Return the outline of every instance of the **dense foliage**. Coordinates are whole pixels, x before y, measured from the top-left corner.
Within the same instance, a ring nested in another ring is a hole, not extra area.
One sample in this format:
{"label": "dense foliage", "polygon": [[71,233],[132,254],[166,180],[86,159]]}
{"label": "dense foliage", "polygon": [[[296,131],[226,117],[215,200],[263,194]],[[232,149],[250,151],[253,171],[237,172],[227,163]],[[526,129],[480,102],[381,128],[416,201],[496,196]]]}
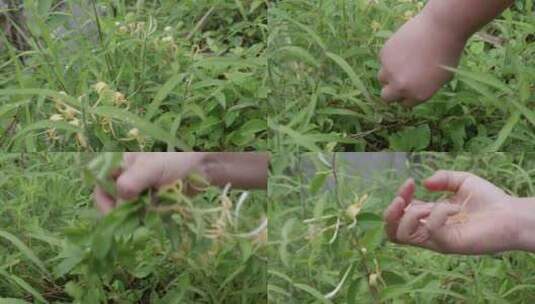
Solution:
{"label": "dense foliage", "polygon": [[23,0],[21,10],[3,10],[7,17],[3,22],[11,27],[13,33],[0,32],[0,40],[4,46],[0,53],[0,148],[15,151],[80,151],[161,150],[265,150],[267,87],[265,81],[266,60],[264,56],[267,36],[267,4],[264,0],[245,1],[223,0],[182,1],[70,0],[58,7],[56,1]]}
{"label": "dense foliage", "polygon": [[[286,157],[278,159],[270,183],[268,209],[270,221],[268,257],[269,257],[268,294],[271,303],[530,303],[534,301],[535,278],[533,274],[535,254],[517,252],[483,256],[444,255],[419,248],[397,245],[387,241],[383,229],[382,212],[394,197],[397,189],[407,176],[391,170],[379,171],[374,178],[351,174],[339,154],[333,167],[332,156],[309,153],[292,159]],[[407,172],[419,182],[437,169],[449,169],[469,171],[488,179],[511,194],[521,196],[534,196],[535,154],[485,154],[481,155],[427,153],[411,155],[407,163]],[[418,185],[417,197],[424,199],[438,198],[422,191]],[[312,163],[314,170],[305,170]]]}
{"label": "dense foliage", "polygon": [[[196,197],[187,197],[181,194],[181,184],[177,183],[159,191],[145,193],[139,200],[123,204],[104,218],[94,209],[90,193],[94,183],[86,184],[83,179],[106,183],[101,177],[106,175],[119,157],[109,154],[100,154],[88,169],[86,165],[95,156],[91,154],[57,153],[5,154],[1,156],[0,202],[0,303],[252,303],[266,301],[265,293],[267,263],[264,246],[267,239],[267,221],[265,215],[266,192],[252,193],[209,187]],[[81,178],[81,171],[85,171],[85,178]]]}
{"label": "dense foliage", "polygon": [[273,89],[269,110],[270,148],[279,151],[318,151],[322,150],[349,151],[530,151],[534,149],[535,103],[535,20],[533,0],[516,1],[514,6],[470,39],[455,78],[426,103],[409,110],[396,105],[385,105],[379,98],[381,87],[376,77],[380,66],[378,54],[387,39],[407,20],[421,10],[426,1],[417,0],[397,1],[338,0],[334,1],[310,0],[281,0],[269,10],[269,74]]}

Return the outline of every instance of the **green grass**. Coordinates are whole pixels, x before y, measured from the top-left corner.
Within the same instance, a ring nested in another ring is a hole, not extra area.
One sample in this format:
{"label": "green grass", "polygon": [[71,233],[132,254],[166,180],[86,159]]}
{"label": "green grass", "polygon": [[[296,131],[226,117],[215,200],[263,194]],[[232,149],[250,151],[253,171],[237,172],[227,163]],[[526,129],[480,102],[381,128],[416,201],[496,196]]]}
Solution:
{"label": "green grass", "polygon": [[[210,188],[191,200],[169,192],[160,195],[159,210],[150,204],[147,195],[138,201],[123,205],[103,219],[93,206],[91,195],[92,186],[83,181],[81,173],[92,158],[110,156],[87,153],[29,153],[29,154],[0,154],[0,203],[0,303],[197,303],[261,303],[265,298],[266,276],[265,229],[260,229],[265,213],[266,192],[251,192],[241,206],[238,217],[235,212],[242,191],[231,190],[227,196],[233,204],[229,210],[233,221],[218,221],[224,213],[221,200],[222,189]],[[221,227],[215,238],[208,238],[208,229]],[[164,210],[166,206],[178,207],[174,211]]]}
{"label": "green grass", "polygon": [[[398,245],[387,241],[383,229],[382,212],[394,197],[397,189],[407,176],[390,170],[377,171],[374,177],[365,179],[351,172],[338,154],[334,171],[332,167],[332,156],[325,154],[321,162],[317,154],[310,153],[295,157],[284,156],[274,159],[269,191],[268,211],[270,222],[268,250],[269,263],[268,278],[268,294],[270,303],[532,303],[535,299],[535,277],[532,270],[535,266],[535,254],[513,252],[482,256],[443,255],[419,248]],[[438,169],[449,169],[470,171],[491,181],[509,193],[520,196],[534,196],[535,154],[518,153],[460,154],[430,153],[415,153],[410,155],[407,165],[408,172],[420,185],[420,181]],[[354,222],[346,216],[346,209],[367,194],[366,199],[353,229],[346,228]],[[417,197],[424,199],[438,198],[422,191],[422,187],[418,186]],[[313,169],[305,172],[302,167],[305,162],[311,164]],[[334,290],[338,290],[329,300],[324,296]],[[337,219],[340,227],[335,234]],[[335,171],[337,177],[335,183],[333,176]],[[326,186],[328,180],[331,187]]]}
{"label": "green grass", "polygon": [[[376,78],[379,67],[378,53],[387,39],[405,22],[406,14],[415,14],[426,1],[302,0],[279,1],[269,11],[270,34],[269,39],[269,74],[272,88],[268,125],[270,130],[269,145],[272,150],[285,152],[318,150],[343,151],[533,151],[535,139],[535,93],[533,85],[535,81],[535,19],[532,0],[522,0],[486,27],[469,41],[454,80],[441,89],[430,101],[411,110],[404,109],[398,105],[386,105],[379,100],[381,86]],[[500,45],[494,45],[482,38],[481,33],[504,42]]]}
{"label": "green grass", "polygon": [[[268,90],[265,74],[267,62],[265,55],[267,35],[267,4],[264,0],[136,1],[88,1],[68,0],[65,10],[52,10],[50,1],[24,0],[24,9],[28,17],[26,22],[18,22],[17,32],[26,46],[22,49],[15,47],[2,31],[0,39],[5,46],[0,55],[0,148],[5,151],[112,151],[137,150],[265,150],[267,133],[266,118],[266,102]],[[100,82],[107,84],[99,93],[94,86]],[[86,25],[73,27],[68,26],[73,20]],[[84,17],[72,19],[79,10]],[[12,11],[8,23],[17,15]],[[68,29],[61,33],[56,30],[61,27]]]}

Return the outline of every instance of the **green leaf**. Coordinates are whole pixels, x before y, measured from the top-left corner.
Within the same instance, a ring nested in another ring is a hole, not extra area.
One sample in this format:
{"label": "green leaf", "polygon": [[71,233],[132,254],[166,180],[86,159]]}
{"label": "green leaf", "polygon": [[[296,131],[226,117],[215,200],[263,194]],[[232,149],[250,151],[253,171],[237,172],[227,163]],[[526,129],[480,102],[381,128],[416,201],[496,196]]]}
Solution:
{"label": "green leaf", "polygon": [[[347,74],[355,87],[363,93],[368,101],[371,101],[371,97],[368,92],[367,88],[364,85],[360,78],[351,67],[347,62],[347,61],[338,55],[333,53],[327,52],[326,55],[328,57],[332,60],[337,63],[340,68]],[[367,108],[362,110],[366,113],[371,113],[371,109]]]}
{"label": "green leaf", "polygon": [[31,102],[31,100],[29,99],[27,100],[18,102],[10,103],[0,106],[0,117],[1,117],[13,110],[19,107],[27,104]]}
{"label": "green leaf", "polygon": [[48,303],[44,297],[35,289],[23,279],[13,274],[8,273],[4,270],[0,269],[0,275],[4,276],[7,279],[12,281],[35,298],[35,300],[36,300],[42,303]]}
{"label": "green leaf", "polygon": [[154,116],[158,110],[162,102],[171,92],[176,86],[182,82],[186,75],[187,74],[177,74],[167,80],[167,81],[158,91],[149,107],[148,114],[146,115],[146,119],[151,120]]}
{"label": "green leaf", "polygon": [[485,148],[485,152],[495,152],[499,151],[502,146],[508,137],[509,137],[517,123],[519,122],[520,118],[520,112],[516,111],[509,118],[504,126],[500,131],[496,140],[493,144]]}
{"label": "green leaf", "polygon": [[332,304],[332,302],[324,297],[318,290],[306,284],[295,283],[294,286],[296,288],[304,291],[313,296],[314,298],[322,303],[328,304]]}
{"label": "green leaf", "polygon": [[326,180],[330,173],[331,172],[316,172],[315,176],[313,178],[310,183],[309,188],[310,192],[312,195],[317,194],[319,190],[321,190]]}
{"label": "green leaf", "polygon": [[292,142],[298,145],[306,148],[310,151],[318,152],[322,150],[315,144],[316,139],[314,137],[302,134],[301,134],[290,128],[285,126],[279,125],[280,126],[272,125],[271,124],[271,128],[289,136],[292,140]]}
{"label": "green leaf", "polygon": [[401,131],[391,135],[388,138],[391,150],[398,151],[403,151],[407,152],[412,151],[419,151],[423,150],[429,146],[431,139],[431,131],[428,125],[424,124],[417,127],[406,127]]}
{"label": "green leaf", "polygon": [[0,298],[0,304],[31,304],[31,303],[21,299],[9,298]]}
{"label": "green leaf", "polygon": [[290,59],[303,61],[304,62],[317,68],[319,68],[320,64],[308,51],[301,47],[295,46],[285,46],[276,50],[276,53],[281,53],[287,55]]}
{"label": "green leaf", "polygon": [[25,257],[36,265],[40,269],[42,273],[46,274],[47,276],[51,276],[50,272],[46,268],[44,264],[34,253],[34,252],[15,236],[7,231],[0,230],[0,237],[4,238],[13,244]]}
{"label": "green leaf", "polygon": [[160,127],[125,110],[107,106],[102,106],[92,110],[94,114],[106,117],[110,117],[129,124],[133,127],[137,128],[142,132],[156,140],[162,141],[167,143],[169,151],[173,151],[175,147],[177,147],[184,151],[191,151],[190,147],[173,135],[168,133]]}
{"label": "green leaf", "polygon": [[6,96],[29,95],[35,95],[47,97],[52,98],[56,98],[66,102],[66,103],[79,108],[81,105],[77,99],[67,95],[61,94],[58,92],[46,89],[0,89],[0,96],[6,95]]}

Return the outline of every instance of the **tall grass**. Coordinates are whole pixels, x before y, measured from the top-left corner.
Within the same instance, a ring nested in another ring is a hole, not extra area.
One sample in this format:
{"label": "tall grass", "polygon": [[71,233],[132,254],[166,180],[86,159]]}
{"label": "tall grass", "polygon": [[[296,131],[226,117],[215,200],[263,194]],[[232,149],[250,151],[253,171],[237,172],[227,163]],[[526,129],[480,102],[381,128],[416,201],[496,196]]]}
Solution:
{"label": "tall grass", "polygon": [[269,40],[269,74],[273,90],[269,110],[270,148],[279,151],[317,151],[324,150],[347,151],[529,151],[533,150],[534,134],[535,70],[534,18],[532,1],[516,1],[514,6],[472,38],[466,48],[455,78],[426,103],[411,110],[404,109],[397,105],[386,105],[379,100],[381,86],[376,78],[379,67],[378,54],[386,40],[407,20],[421,9],[426,1],[367,1],[363,0],[309,1],[280,1],[269,10],[270,33]]}
{"label": "tall grass", "polygon": [[265,1],[233,1],[229,0],[207,1],[90,1],[68,0],[62,10],[54,9],[51,1],[26,1],[22,4],[27,20],[16,26],[27,47],[18,50],[2,32],[0,38],[6,45],[0,56],[0,149],[15,151],[79,151],[166,150],[260,150],[265,148],[267,87],[264,78],[266,63],[264,52],[267,33],[267,5]]}

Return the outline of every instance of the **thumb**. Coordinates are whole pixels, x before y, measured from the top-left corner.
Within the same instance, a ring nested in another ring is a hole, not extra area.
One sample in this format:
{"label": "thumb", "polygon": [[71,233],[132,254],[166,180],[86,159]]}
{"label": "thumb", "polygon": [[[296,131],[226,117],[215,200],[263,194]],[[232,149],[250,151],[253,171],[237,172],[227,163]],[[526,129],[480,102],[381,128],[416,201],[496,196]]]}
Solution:
{"label": "thumb", "polygon": [[385,86],[384,86],[381,92],[381,99],[388,103],[394,102],[400,99],[401,98],[400,94],[392,85],[388,84]]}
{"label": "thumb", "polygon": [[458,192],[464,182],[468,177],[472,176],[472,174],[468,172],[440,170],[424,181],[424,186],[430,191],[441,191]]}
{"label": "thumb", "polygon": [[162,174],[161,169],[147,164],[147,163],[138,159],[127,168],[118,178],[116,183],[118,196],[122,199],[129,200],[136,198],[145,190],[155,186]]}

